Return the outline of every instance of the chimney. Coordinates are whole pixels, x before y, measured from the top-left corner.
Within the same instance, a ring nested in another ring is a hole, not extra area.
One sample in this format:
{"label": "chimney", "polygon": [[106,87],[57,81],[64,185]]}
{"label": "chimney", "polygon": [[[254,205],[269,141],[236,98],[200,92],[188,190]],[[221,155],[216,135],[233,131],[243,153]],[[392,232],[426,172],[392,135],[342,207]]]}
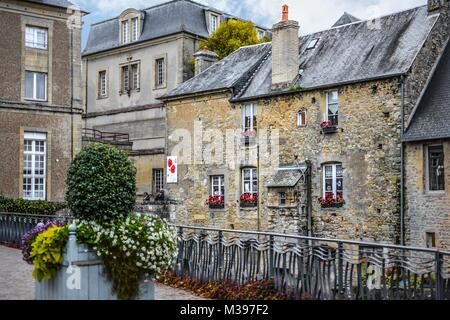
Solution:
{"label": "chimney", "polygon": [[211,51],[209,51],[207,47],[204,47],[203,49],[194,54],[195,60],[195,75],[198,75],[218,61],[219,56],[215,53]]}
{"label": "chimney", "polygon": [[282,12],[282,21],[274,25],[272,29],[272,89],[278,89],[287,87],[297,78],[299,71],[299,24],[297,21],[289,20],[289,8],[287,5],[283,5]]}

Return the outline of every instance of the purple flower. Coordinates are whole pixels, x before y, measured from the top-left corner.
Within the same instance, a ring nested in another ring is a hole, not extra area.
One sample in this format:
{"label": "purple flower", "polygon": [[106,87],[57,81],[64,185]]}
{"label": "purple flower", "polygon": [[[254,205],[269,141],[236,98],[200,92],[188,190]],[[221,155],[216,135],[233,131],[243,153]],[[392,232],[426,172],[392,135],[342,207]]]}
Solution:
{"label": "purple flower", "polygon": [[66,223],[59,221],[48,221],[47,223],[38,225],[27,232],[21,239],[21,247],[23,256],[23,260],[30,264],[32,264],[32,260],[30,256],[32,247],[31,246],[34,241],[39,234],[54,226],[62,227],[62,226],[66,225]]}

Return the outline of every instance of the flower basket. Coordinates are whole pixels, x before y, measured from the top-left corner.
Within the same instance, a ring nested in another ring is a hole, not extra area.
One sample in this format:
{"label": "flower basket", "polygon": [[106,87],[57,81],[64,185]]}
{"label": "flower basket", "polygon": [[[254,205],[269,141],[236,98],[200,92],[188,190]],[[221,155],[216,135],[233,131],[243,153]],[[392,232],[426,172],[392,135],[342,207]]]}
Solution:
{"label": "flower basket", "polygon": [[208,200],[206,201],[206,205],[208,205],[210,209],[224,209],[225,207],[224,196],[210,196]]}
{"label": "flower basket", "polygon": [[329,193],[324,197],[319,198],[319,202],[322,208],[340,208],[344,206],[345,202],[344,197],[343,199],[342,195],[337,195],[336,197],[331,193]]}
{"label": "flower basket", "polygon": [[320,126],[323,134],[328,134],[335,133],[338,131],[338,127],[331,122],[333,121],[327,120],[324,121],[323,120]]}
{"label": "flower basket", "polygon": [[256,193],[244,193],[246,194],[242,194],[240,198],[240,207],[243,208],[254,208],[258,206],[258,194]]}

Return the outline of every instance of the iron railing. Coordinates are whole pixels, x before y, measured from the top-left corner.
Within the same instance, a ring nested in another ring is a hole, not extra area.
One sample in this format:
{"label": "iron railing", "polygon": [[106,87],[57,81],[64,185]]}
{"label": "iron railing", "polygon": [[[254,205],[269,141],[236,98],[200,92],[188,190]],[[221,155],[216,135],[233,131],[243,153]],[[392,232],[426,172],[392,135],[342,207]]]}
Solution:
{"label": "iron railing", "polygon": [[450,300],[450,253],[432,249],[407,247],[385,244],[315,238],[293,235],[204,228],[184,226],[178,226],[178,255],[174,268],[178,275],[204,282],[232,282],[242,285],[249,282],[263,280],[273,280],[278,290],[294,299],[341,300]]}
{"label": "iron railing", "polygon": [[105,141],[114,142],[130,142],[129,134],[123,133],[103,132],[95,129],[83,128],[83,136],[87,138],[97,139]]}
{"label": "iron railing", "polygon": [[61,217],[41,215],[30,215],[22,214],[4,213],[0,213],[0,243],[12,245],[20,246],[21,237],[38,224],[41,223],[45,223],[49,221],[62,221],[67,222],[69,217]]}

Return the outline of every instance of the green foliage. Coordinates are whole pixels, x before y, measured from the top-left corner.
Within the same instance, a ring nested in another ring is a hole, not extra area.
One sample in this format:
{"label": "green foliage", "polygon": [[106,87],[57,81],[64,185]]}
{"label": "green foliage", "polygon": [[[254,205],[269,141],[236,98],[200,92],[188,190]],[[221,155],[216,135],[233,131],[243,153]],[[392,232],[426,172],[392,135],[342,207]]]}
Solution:
{"label": "green foliage", "polygon": [[140,282],[159,273],[162,269],[169,268],[176,252],[176,232],[163,220],[153,215],[144,216],[130,216],[123,220],[117,220],[113,223],[100,225],[94,222],[80,222],[77,231],[77,239],[82,243],[89,244],[103,260],[107,277],[112,283],[113,292],[122,300],[131,300],[139,296],[139,286]]}
{"label": "green foliage", "polygon": [[39,281],[48,280],[54,276],[59,269],[63,261],[63,253],[62,251],[68,239],[68,230],[67,226],[63,227],[54,226],[39,234],[38,235],[32,244],[31,255],[30,255],[34,266],[33,277]]}
{"label": "green foliage", "polygon": [[135,204],[136,190],[136,171],[132,162],[128,159],[127,154],[114,147],[104,144],[96,143],[85,146],[72,163],[68,171],[66,200],[71,211],[74,217],[90,220],[106,221],[127,216],[133,209]]}
{"label": "green foliage", "polygon": [[195,74],[195,58],[193,57],[188,60],[188,65],[190,69],[192,72],[193,73]]}
{"label": "green foliage", "polygon": [[296,85],[298,86],[293,86],[289,87],[289,91],[300,91],[304,90],[304,87],[300,86]]}
{"label": "green foliage", "polygon": [[219,300],[249,300],[253,301],[270,300],[287,300],[290,298],[286,295],[282,294],[277,290],[273,281],[264,280],[251,282],[241,286],[231,282],[211,282],[203,284],[199,281],[194,280],[188,277],[179,277],[173,272],[168,272],[159,277],[159,282],[172,287],[188,290],[199,296],[210,299]]}
{"label": "green foliage", "polygon": [[258,39],[257,32],[252,22],[248,22],[230,19],[227,22],[221,23],[217,30],[207,39],[200,42],[200,49],[205,47],[219,55],[220,60],[224,58],[243,46],[253,45],[266,42],[270,39],[266,37],[261,40]]}
{"label": "green foliage", "polygon": [[66,206],[65,204],[53,203],[45,201],[33,201],[21,199],[11,199],[7,198],[0,194],[0,212],[17,213],[27,214],[42,215],[53,215],[57,212],[65,208]]}

